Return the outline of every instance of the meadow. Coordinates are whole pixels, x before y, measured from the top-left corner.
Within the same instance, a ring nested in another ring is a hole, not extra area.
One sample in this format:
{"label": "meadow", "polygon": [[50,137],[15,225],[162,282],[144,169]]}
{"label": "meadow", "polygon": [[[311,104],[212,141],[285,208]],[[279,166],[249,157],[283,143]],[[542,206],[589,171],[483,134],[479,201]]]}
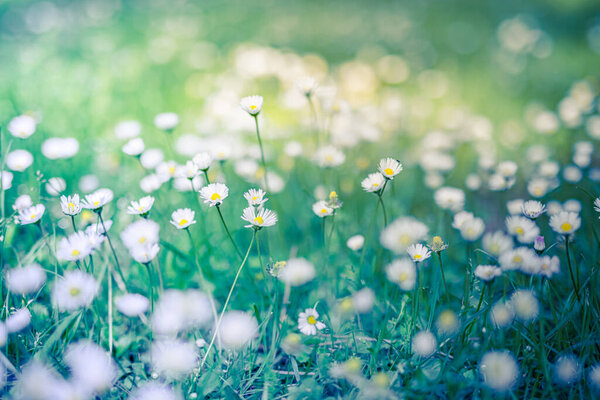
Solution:
{"label": "meadow", "polygon": [[59,0],[2,2],[0,10],[0,398],[20,400],[332,399],[507,398],[600,398],[600,162],[596,152],[600,138],[600,10],[593,0],[477,1],[267,1]]}

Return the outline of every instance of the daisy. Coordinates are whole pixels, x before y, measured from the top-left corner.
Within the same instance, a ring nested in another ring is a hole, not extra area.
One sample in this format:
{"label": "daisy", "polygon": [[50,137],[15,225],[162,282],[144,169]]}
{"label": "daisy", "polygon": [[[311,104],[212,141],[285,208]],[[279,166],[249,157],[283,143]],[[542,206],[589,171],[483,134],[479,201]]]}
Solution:
{"label": "daisy", "polygon": [[391,223],[381,232],[380,241],[383,247],[398,254],[404,253],[410,245],[411,245],[426,239],[428,232],[428,228],[426,225],[412,217],[402,217],[395,220]]}
{"label": "daisy", "polygon": [[79,261],[91,254],[93,249],[88,238],[84,232],[75,232],[67,238],[63,238],[59,243],[56,256],[59,260],[70,261]]}
{"label": "daisy", "polygon": [[90,306],[98,291],[98,284],[93,276],[86,273],[80,270],[73,270],[65,272],[64,276],[56,280],[54,286],[52,294],[53,304],[61,311],[74,311],[80,308]]}
{"label": "daisy", "polygon": [[42,143],[41,151],[44,156],[50,160],[65,159],[72,157],[79,151],[79,142],[74,138],[49,138]]}
{"label": "daisy", "polygon": [[381,159],[378,168],[379,172],[387,179],[392,179],[402,171],[403,167],[401,163],[397,160],[388,157],[388,158]]}
{"label": "daisy", "polygon": [[203,152],[194,156],[192,160],[201,171],[207,171],[210,167],[211,164],[213,160],[213,158],[211,154],[207,152]]}
{"label": "daisy", "polygon": [[210,204],[210,206],[217,206],[221,204],[225,198],[227,198],[229,190],[227,186],[221,183],[213,183],[203,187],[200,191],[200,195],[204,200],[204,202]]}
{"label": "daisy", "polygon": [[31,136],[35,132],[36,128],[36,119],[29,115],[19,115],[21,116],[14,117],[9,123],[7,127],[8,131],[14,136],[18,138],[25,139]]}
{"label": "daisy", "polygon": [[90,341],[84,339],[69,345],[64,355],[64,362],[68,366],[71,373],[71,379],[79,385],[93,393],[101,394],[111,388],[117,377],[118,370],[117,366],[109,354],[98,345]]}
{"label": "daisy", "polygon": [[262,96],[256,95],[245,97],[241,99],[240,104],[241,108],[249,114],[255,117],[261,112],[264,100]]}
{"label": "daisy", "polygon": [[572,212],[562,211],[557,214],[551,217],[549,225],[556,233],[564,235],[569,235],[573,233],[578,230],[581,225],[581,220],[578,213]]}
{"label": "daisy", "polygon": [[171,216],[171,224],[178,229],[186,229],[191,225],[197,223],[194,219],[195,215],[195,212],[188,208],[183,209],[179,209],[173,212]]}
{"label": "daisy", "polygon": [[329,145],[318,149],[315,154],[315,158],[318,165],[322,167],[335,167],[340,165],[344,163],[345,159],[344,153],[340,150],[333,146]]}
{"label": "daisy", "polygon": [[535,219],[545,212],[545,205],[538,201],[534,200],[530,200],[523,203],[522,208],[522,214],[531,219]]}
{"label": "daisy", "polygon": [[183,166],[178,166],[176,174],[177,176],[189,179],[193,179],[197,176],[199,175],[200,171],[197,165],[192,161],[187,161],[185,165]]}
{"label": "daisy", "polygon": [[482,246],[484,250],[493,256],[497,257],[506,252],[512,249],[513,245],[513,241],[511,237],[506,235],[501,231],[495,231],[497,232],[489,233],[485,234],[482,240]]}
{"label": "daisy", "polygon": [[240,350],[249,344],[258,334],[259,327],[255,317],[241,311],[227,311],[223,316],[220,324],[218,328],[218,335],[219,345],[228,350]]}
{"label": "daisy", "polygon": [[138,157],[143,153],[145,149],[145,145],[142,139],[143,138],[135,138],[130,140],[126,143],[126,144],[122,146],[122,151],[126,154],[131,156]]}
{"label": "daisy", "polygon": [[131,201],[131,202],[127,209],[127,214],[146,216],[150,211],[155,201],[154,197],[150,196],[146,196],[137,201]]}
{"label": "daisy", "polygon": [[114,133],[117,138],[123,140],[131,139],[140,135],[142,128],[141,122],[134,120],[128,120],[126,121],[122,121],[117,124],[114,129]]}
{"label": "daisy", "polygon": [[556,256],[551,257],[549,256],[544,256],[539,259],[539,268],[538,273],[546,278],[550,278],[554,275],[560,273],[560,259]]}
{"label": "daisy", "polygon": [[333,215],[334,209],[330,207],[326,201],[318,201],[312,205],[312,207],[314,214],[322,218]]}
{"label": "daisy", "polygon": [[25,194],[18,197],[13,205],[13,210],[18,211],[31,207],[33,204],[32,200],[30,196],[26,194]]}
{"label": "daisy", "polygon": [[316,274],[315,268],[313,264],[304,258],[292,258],[286,262],[280,272],[276,275],[278,279],[285,283],[286,285],[295,286],[301,286],[313,280]]}
{"label": "daisy", "polygon": [[419,243],[417,243],[412,245],[407,248],[407,252],[410,256],[414,262],[421,262],[425,260],[431,256],[431,252],[429,251],[427,247]]}
{"label": "daisy", "polygon": [[244,193],[244,197],[248,202],[249,206],[261,207],[261,206],[269,199],[264,197],[266,193],[261,189],[253,189],[253,188],[248,190],[248,192]]}
{"label": "daisy", "polygon": [[151,357],[153,370],[162,376],[172,379],[179,379],[184,378],[191,373],[198,363],[198,349],[193,343],[177,339],[162,339],[152,344]]}
{"label": "daisy", "polygon": [[436,203],[440,208],[457,212],[463,209],[465,201],[465,194],[463,190],[451,187],[440,187],[434,194],[434,199]]}
{"label": "daisy", "polygon": [[499,260],[502,270],[517,270],[522,268],[526,264],[531,262],[536,256],[535,252],[531,249],[526,247],[521,247],[504,252],[500,255]]}
{"label": "daisy", "polygon": [[403,258],[394,261],[386,267],[386,273],[388,280],[397,284],[403,291],[409,291],[414,288],[416,281],[416,270],[415,265],[409,258]]}
{"label": "daisy", "polygon": [[600,213],[600,198],[596,198],[594,201],[594,209],[595,211]]}
{"label": "daisy", "polygon": [[461,224],[460,231],[461,235],[463,239],[469,242],[473,242],[479,239],[483,233],[485,229],[485,225],[482,219],[476,217],[466,221]]}
{"label": "daisy", "polygon": [[488,282],[492,280],[496,277],[501,275],[503,273],[499,267],[491,265],[478,265],[474,271],[474,275],[483,281]]}
{"label": "daisy", "polygon": [[366,191],[373,193],[377,193],[381,191],[385,183],[385,177],[381,173],[377,172],[376,173],[372,173],[367,176],[367,178],[363,179],[361,183],[362,188]]}
{"label": "daisy", "polygon": [[149,299],[144,296],[140,294],[132,293],[128,293],[121,296],[115,298],[115,303],[117,310],[128,317],[132,317],[139,316],[143,314],[148,310],[150,303]]}
{"label": "daisy", "polygon": [[310,97],[318,87],[317,81],[314,78],[310,77],[301,77],[296,83],[296,85],[301,92],[307,97]]}
{"label": "daisy", "polygon": [[6,155],[6,166],[11,170],[15,171],[22,172],[30,166],[33,162],[33,157],[31,153],[25,150],[20,149],[12,151]]}
{"label": "daisy", "polygon": [[83,208],[89,209],[97,212],[101,211],[102,207],[108,203],[113,200],[114,196],[112,190],[105,188],[101,188],[90,194],[86,196],[82,203]]}
{"label": "daisy", "polygon": [[3,190],[7,190],[11,188],[12,186],[13,175],[14,174],[9,171],[1,171],[0,178],[0,188]]}
{"label": "daisy", "polygon": [[506,217],[506,226],[509,234],[516,236],[517,240],[521,243],[527,244],[528,243],[533,243],[540,232],[539,227],[531,220],[525,217],[518,216]]}
{"label": "daisy", "polygon": [[170,112],[161,113],[156,115],[154,119],[154,123],[157,128],[168,132],[172,131],[179,123],[179,117],[176,113]]}
{"label": "daisy", "polygon": [[151,262],[157,255],[159,251],[159,245],[156,243],[148,243],[143,245],[134,247],[130,251],[132,258],[136,261],[142,264],[147,264]]}
{"label": "daisy", "polygon": [[8,289],[13,293],[24,295],[33,293],[39,290],[44,284],[46,280],[46,274],[43,268],[38,263],[34,263],[24,266],[7,269],[5,273],[5,283]]}
{"label": "daisy", "polygon": [[19,211],[17,218],[19,224],[24,225],[35,223],[39,222],[43,215],[45,211],[45,206],[41,204],[36,205]]}
{"label": "daisy", "polygon": [[519,377],[519,367],[513,355],[507,351],[488,351],[482,358],[479,365],[479,371],[485,385],[494,390],[500,392],[508,391],[514,387]]}
{"label": "daisy", "polygon": [[72,216],[78,215],[82,211],[82,207],[80,203],[80,199],[78,194],[75,194],[71,196],[61,196],[61,205],[62,211],[65,215]]}
{"label": "daisy", "polygon": [[412,340],[412,350],[415,355],[425,358],[430,356],[434,354],[437,349],[437,341],[434,335],[430,331],[424,330],[415,334]]}
{"label": "daisy", "polygon": [[138,386],[135,390],[133,390],[131,395],[130,400],[180,400],[182,399],[181,395],[177,392],[170,386],[166,384],[153,381],[146,381]]}
{"label": "daisy", "polygon": [[303,334],[311,336],[312,335],[316,335],[318,330],[322,330],[327,326],[323,323],[318,320],[319,314],[315,309],[311,308],[307,308],[304,312],[299,312],[298,323],[298,328]]}
{"label": "daisy", "polygon": [[46,192],[52,196],[59,196],[66,188],[66,181],[62,178],[58,177],[54,177],[49,179],[45,186]]}
{"label": "daisy", "polygon": [[124,245],[130,250],[138,246],[147,244],[148,243],[158,243],[159,239],[159,225],[154,221],[146,219],[139,219],[126,227],[121,233],[120,237]]}
{"label": "daisy", "polygon": [[538,316],[540,307],[539,302],[536,297],[532,290],[527,290],[523,289],[521,290],[517,290],[511,295],[510,302],[517,318],[518,318],[524,322],[529,322],[535,320]]}
{"label": "daisy", "polygon": [[268,209],[263,208],[257,209],[251,206],[243,209],[243,214],[241,218],[250,223],[244,227],[248,228],[253,228],[257,230],[261,229],[263,227],[267,227],[275,225],[277,221],[277,217],[276,213]]}

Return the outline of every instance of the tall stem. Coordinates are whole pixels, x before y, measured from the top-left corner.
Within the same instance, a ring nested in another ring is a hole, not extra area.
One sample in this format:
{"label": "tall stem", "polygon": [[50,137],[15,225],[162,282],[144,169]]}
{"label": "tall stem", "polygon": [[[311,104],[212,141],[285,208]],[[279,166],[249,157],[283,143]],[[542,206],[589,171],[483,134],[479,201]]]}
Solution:
{"label": "tall stem", "polygon": [[307,95],[307,99],[309,103],[310,110],[313,121],[313,131],[314,129],[316,147],[319,147],[320,143],[319,133],[319,129],[316,110],[311,95]]}
{"label": "tall stem", "polygon": [[251,242],[249,246],[241,264],[237,272],[228,294],[222,310],[220,314],[210,343],[208,347],[201,363],[200,370],[201,372],[203,367],[214,344],[214,342],[218,334],[220,326],[224,313],[225,313],[238,279],[245,264],[248,258],[251,249],[254,243],[256,237],[257,231],[255,230],[253,234]]}
{"label": "tall stem", "polygon": [[376,217],[380,202],[378,201],[376,205],[375,210],[368,229],[366,238],[364,242],[360,260],[359,263],[359,268],[362,269],[364,258],[365,258],[366,250],[371,234]]}
{"label": "tall stem", "polygon": [[109,335],[109,353],[112,357],[113,351],[113,326],[112,303],[112,265],[108,262],[108,272],[107,276],[108,286],[108,313]]}
{"label": "tall stem", "polygon": [[116,252],[112,244],[110,237],[106,228],[101,214],[101,210],[97,211],[104,233],[107,238],[107,240],[117,267],[117,271],[121,279],[121,282],[117,282],[121,288],[122,290],[126,290],[125,279],[121,269]]}
{"label": "tall stem", "polygon": [[444,290],[447,301],[449,301],[449,295],[445,278],[442,259],[441,255],[441,251],[438,251],[437,254],[440,266],[441,275],[444,288]]}
{"label": "tall stem", "polygon": [[229,238],[237,253],[240,258],[242,258],[242,254],[234,240],[226,224],[221,211],[219,205],[215,206],[218,212],[220,219]]}
{"label": "tall stem", "polygon": [[578,286],[576,281],[574,275],[571,263],[569,245],[569,239],[568,235],[565,235],[566,259],[567,257],[568,266],[570,275],[573,285],[574,291],[576,295],[577,300],[579,301],[581,300],[579,294]]}
{"label": "tall stem", "polygon": [[259,145],[261,154],[261,159],[264,172],[265,189],[267,192],[269,191],[267,173],[267,169],[265,161],[264,152],[262,142],[260,135],[258,120],[258,115],[254,115],[255,124],[256,128],[256,132]]}
{"label": "tall stem", "polygon": [[151,269],[151,262],[147,262],[149,263],[143,263],[146,268],[148,275],[148,289],[149,287],[148,293],[151,303],[151,310],[153,313],[154,309],[154,297],[153,288],[154,282],[153,275]]}

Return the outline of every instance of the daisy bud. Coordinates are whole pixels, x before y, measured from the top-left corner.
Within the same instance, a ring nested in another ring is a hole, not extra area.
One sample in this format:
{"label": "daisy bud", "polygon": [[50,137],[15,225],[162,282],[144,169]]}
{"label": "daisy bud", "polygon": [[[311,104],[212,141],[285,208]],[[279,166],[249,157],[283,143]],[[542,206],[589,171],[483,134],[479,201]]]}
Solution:
{"label": "daisy bud", "polygon": [[536,240],[535,238],[534,248],[538,254],[541,254],[545,249],[545,244],[544,237],[542,236],[537,236]]}

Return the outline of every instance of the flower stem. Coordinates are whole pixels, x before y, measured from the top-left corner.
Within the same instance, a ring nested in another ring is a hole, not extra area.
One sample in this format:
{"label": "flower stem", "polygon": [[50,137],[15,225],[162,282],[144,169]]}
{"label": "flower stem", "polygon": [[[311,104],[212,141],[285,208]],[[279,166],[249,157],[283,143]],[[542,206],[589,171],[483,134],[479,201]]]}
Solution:
{"label": "flower stem", "polygon": [[569,238],[567,234],[565,237],[566,257],[567,259],[570,276],[572,281],[575,294],[578,301],[581,301],[579,294],[578,286],[574,276],[572,267],[571,263],[569,245]]}
{"label": "flower stem", "polygon": [[125,279],[121,269],[120,264],[111,240],[107,230],[106,229],[101,213],[101,209],[99,212],[98,210],[98,215],[108,242],[114,259],[117,267],[117,271],[119,275],[121,282],[117,281],[117,283],[122,290],[126,290]]}
{"label": "flower stem", "polygon": [[255,124],[256,128],[256,132],[259,145],[261,154],[261,159],[264,172],[265,189],[267,192],[269,191],[267,173],[267,169],[265,161],[264,152],[262,142],[260,135],[258,120],[258,116],[254,115]]}
{"label": "flower stem", "polygon": [[112,265],[108,262],[108,272],[107,276],[108,286],[108,314],[109,336],[108,340],[109,342],[109,353],[112,357],[113,351],[113,326],[112,303]]}
{"label": "flower stem", "polygon": [[74,232],[77,232],[78,231],[76,226],[75,221],[74,215],[70,215],[71,219],[72,225]]}
{"label": "flower stem", "polygon": [[143,263],[146,268],[148,275],[148,283],[149,293],[148,293],[151,303],[151,310],[153,313],[154,309],[154,297],[153,288],[154,282],[153,275],[151,269],[152,265],[151,262],[147,262],[149,263]]}
{"label": "flower stem", "polygon": [[241,260],[242,254],[234,240],[226,224],[221,211],[219,205],[215,205],[218,212],[220,219],[229,238],[237,253]]}
{"label": "flower stem", "polygon": [[217,322],[215,328],[211,341],[208,347],[201,363],[200,370],[201,372],[203,367],[214,344],[214,342],[218,333],[223,316],[226,311],[228,305],[236,285],[237,281],[246,262],[253,245],[256,237],[257,231],[254,231],[250,244],[235,277],[230,289],[222,310],[220,314]]}
{"label": "flower stem", "polygon": [[441,255],[441,251],[438,251],[437,254],[440,266],[441,275],[444,288],[444,290],[447,301],[449,301],[449,295],[445,278],[442,259]]}

